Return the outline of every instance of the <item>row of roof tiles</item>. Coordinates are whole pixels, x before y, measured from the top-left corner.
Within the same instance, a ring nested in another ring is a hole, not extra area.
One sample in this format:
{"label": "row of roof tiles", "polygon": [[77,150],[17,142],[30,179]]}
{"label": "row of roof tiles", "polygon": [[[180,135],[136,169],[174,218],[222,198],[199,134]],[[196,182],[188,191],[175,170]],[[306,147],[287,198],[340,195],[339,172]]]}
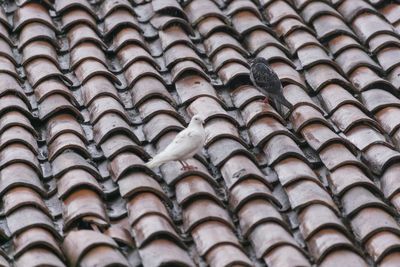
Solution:
{"label": "row of roof tiles", "polygon": [[[52,12],[37,3],[19,1],[12,24],[5,18],[2,25],[14,29],[11,37],[4,31],[4,53],[0,54],[3,63],[2,72],[9,88],[2,93],[4,108],[1,157],[4,211],[9,233],[4,233],[4,240],[14,237],[13,256],[18,266],[47,264],[57,266],[65,264],[86,266],[116,264],[125,266],[138,264],[135,247],[144,266],[208,264],[212,266],[242,265],[250,266],[263,261],[269,266],[308,266],[315,263],[325,266],[348,264],[365,267],[371,260],[383,266],[392,266],[398,259],[399,234],[396,172],[398,156],[397,117],[398,104],[396,78],[397,20],[389,5],[382,14],[364,1],[356,1],[363,12],[347,10],[345,1],[330,3],[323,1],[263,1],[259,8],[250,1],[230,1],[223,3],[195,0],[180,4],[174,1],[154,1],[133,7],[126,1],[92,6],[85,1],[57,1]],[[208,135],[206,150],[211,169],[203,155],[197,155],[190,163],[198,167],[197,171],[183,172],[175,162],[161,167],[161,178],[142,164],[149,156],[142,146],[149,143],[157,151],[166,146],[183,126],[182,105],[189,116],[200,114],[205,118]],[[289,118],[291,125],[271,106],[266,106],[257,101],[263,97],[251,86],[238,84],[249,75],[247,59],[249,55],[266,57],[284,85],[284,95],[295,107]],[[12,52],[10,45],[15,43],[20,50]],[[375,176],[381,176],[379,187],[374,182]],[[366,53],[376,54],[377,63]],[[272,27],[265,23],[261,14],[265,16]],[[22,89],[18,82],[23,80],[27,78]],[[14,60],[16,52],[22,61]],[[57,41],[59,34],[67,37]],[[282,37],[286,44],[280,42],[277,36]]]}

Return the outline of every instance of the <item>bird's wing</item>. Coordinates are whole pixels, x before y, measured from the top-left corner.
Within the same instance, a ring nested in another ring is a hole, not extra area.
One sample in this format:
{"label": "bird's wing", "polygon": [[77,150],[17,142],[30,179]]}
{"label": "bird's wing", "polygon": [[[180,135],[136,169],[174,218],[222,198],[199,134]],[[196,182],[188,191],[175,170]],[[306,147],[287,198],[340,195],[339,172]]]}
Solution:
{"label": "bird's wing", "polygon": [[251,78],[256,87],[260,87],[258,88],[266,91],[263,93],[273,93],[275,94],[281,90],[281,84],[279,78],[275,72],[267,65],[262,63],[255,63],[251,68]]}
{"label": "bird's wing", "polygon": [[179,133],[169,145],[157,156],[160,157],[167,158],[170,160],[175,160],[183,158],[188,155],[190,155],[198,151],[203,145],[203,143],[198,132],[194,129],[187,128]]}

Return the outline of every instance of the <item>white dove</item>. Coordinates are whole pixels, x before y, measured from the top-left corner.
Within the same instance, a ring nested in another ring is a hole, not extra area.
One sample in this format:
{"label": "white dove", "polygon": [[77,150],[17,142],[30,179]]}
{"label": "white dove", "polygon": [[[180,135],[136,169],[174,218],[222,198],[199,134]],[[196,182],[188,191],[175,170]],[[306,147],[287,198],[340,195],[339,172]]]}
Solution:
{"label": "white dove", "polygon": [[191,158],[202,149],[205,141],[206,137],[205,131],[203,126],[204,120],[198,115],[192,116],[192,118],[187,128],[178,133],[172,142],[162,151],[155,156],[150,161],[145,164],[146,167],[151,168],[155,168],[161,165],[170,161],[178,161],[182,166],[182,170],[191,170],[197,168],[189,165],[186,161],[187,159]]}

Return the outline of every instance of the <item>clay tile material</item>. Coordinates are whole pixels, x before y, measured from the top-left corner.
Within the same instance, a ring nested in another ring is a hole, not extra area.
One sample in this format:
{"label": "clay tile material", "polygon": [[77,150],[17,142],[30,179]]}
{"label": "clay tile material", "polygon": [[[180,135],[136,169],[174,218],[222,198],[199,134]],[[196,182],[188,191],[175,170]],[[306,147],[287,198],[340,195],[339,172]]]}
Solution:
{"label": "clay tile material", "polygon": [[143,192],[150,192],[158,196],[168,202],[169,200],[156,180],[155,180],[143,172],[137,172],[131,173],[126,175],[119,180],[118,183],[121,195],[123,198],[128,199]]}
{"label": "clay tile material", "polygon": [[327,255],[320,265],[322,267],[332,267],[351,264],[351,266],[358,267],[366,267],[368,266],[364,259],[356,253],[347,249],[343,249],[339,250],[340,249],[337,250],[332,252]]}
{"label": "clay tile material", "polygon": [[[141,35],[139,31],[133,28],[126,28],[121,30],[113,37],[112,44],[110,47],[111,51],[112,50],[116,53],[123,47],[128,44],[135,44],[140,46],[145,49],[149,52],[149,49],[145,41],[143,36]],[[107,3],[109,2],[105,2],[103,3]]]}
{"label": "clay tile material", "polygon": [[368,163],[373,172],[377,174],[381,174],[387,167],[396,162],[400,159],[400,153],[395,150],[384,145],[378,144],[371,146],[367,149],[365,151],[363,155],[363,156]]}
{"label": "clay tile material", "polygon": [[324,125],[319,124],[315,123],[307,126],[302,129],[301,133],[311,147],[318,152],[319,152],[327,146],[333,143],[341,143],[347,145],[351,149],[352,147],[349,142],[345,139],[340,137],[334,132],[329,128]]}
{"label": "clay tile material", "polygon": [[103,193],[102,188],[97,181],[95,177],[88,172],[84,170],[80,169],[72,169],[67,172],[60,177],[57,181],[57,189],[58,197],[63,200],[72,193],[84,188],[90,189],[91,191],[96,192],[100,195],[104,194]]}
{"label": "clay tile material", "polygon": [[181,27],[177,26],[171,26],[159,32],[159,35],[163,51],[165,51],[176,44],[180,43],[185,45],[195,50],[196,50],[196,47],[192,42],[189,37],[186,33]]}
{"label": "clay tile material", "polygon": [[146,137],[149,142],[153,142],[160,138],[162,135],[169,131],[173,130],[177,130],[179,131],[183,129],[183,127],[180,121],[176,119],[176,118],[166,114],[161,113],[161,114],[156,115],[149,120],[143,127],[143,131]]}
{"label": "clay tile material", "polygon": [[218,17],[212,16],[211,17],[207,17],[200,21],[197,26],[197,30],[198,30],[202,37],[207,38],[214,33],[220,31],[226,32],[236,37],[240,37],[237,31],[230,25],[225,24],[224,20]]}
{"label": "clay tile material", "polygon": [[249,69],[245,66],[241,64],[233,62],[232,63],[228,63],[226,64],[219,70],[218,75],[223,83],[225,85],[229,86],[230,84],[234,84],[235,82],[239,82],[244,79],[248,79],[249,75]]}
{"label": "clay tile material", "polygon": [[193,229],[192,232],[193,238],[200,255],[203,256],[205,255],[213,249],[218,249],[217,246],[221,244],[227,244],[238,247],[240,249],[242,249],[236,237],[233,233],[230,228],[223,224],[219,222],[209,221],[211,222],[206,222],[201,224]]}
{"label": "clay tile material", "polygon": [[132,197],[130,201],[127,204],[128,213],[129,217],[129,221],[130,225],[133,225],[144,216],[151,214],[156,214],[163,217],[172,223],[171,219],[165,207],[161,201],[155,194],[148,192],[143,192]]}
{"label": "clay tile material", "polygon": [[85,42],[91,42],[96,44],[104,49],[108,49],[106,45],[100,38],[93,29],[88,26],[84,24],[78,24],[70,29],[67,34],[67,37],[69,42],[69,46],[71,50],[77,46],[79,44]]}
{"label": "clay tile material", "polygon": [[30,166],[23,163],[16,163],[3,167],[0,173],[0,193],[3,194],[7,191],[13,188],[23,186],[27,188],[31,188],[41,194],[39,195],[46,196],[47,192],[40,180],[39,176]]}
{"label": "clay tile material", "polygon": [[153,240],[161,239],[164,238],[175,241],[175,243],[185,248],[182,242],[172,226],[167,220],[160,216],[151,214],[146,216],[145,216],[138,220],[132,227],[132,234],[135,240],[137,247],[140,248],[144,246]]}
{"label": "clay tile material", "polygon": [[129,26],[134,28],[142,32],[142,30],[139,26],[139,24],[135,16],[131,14],[132,13],[127,10],[121,9],[118,9],[105,18],[104,23],[104,37],[107,38],[113,34],[115,34],[117,30],[121,29],[120,28]]}
{"label": "clay tile material", "polygon": [[236,89],[231,92],[232,101],[233,101],[235,107],[239,109],[243,109],[246,105],[255,100],[261,100],[265,98],[265,96],[258,90],[253,86],[249,85],[243,85],[236,88]]}
{"label": "clay tile material", "polygon": [[100,47],[99,47],[95,44],[90,42],[86,42],[80,44],[76,46],[71,50],[70,57],[70,66],[73,70],[74,69],[81,63],[85,60],[90,59],[96,60],[105,65],[106,63],[106,59],[104,54]]}
{"label": "clay tile material", "polygon": [[36,87],[40,83],[47,79],[52,78],[59,78],[71,86],[73,82],[69,78],[62,73],[53,62],[45,58],[41,57],[30,61],[26,66],[26,70],[29,81],[32,87]]}
{"label": "clay tile material", "polygon": [[267,199],[276,204],[276,206],[281,207],[280,203],[272,194],[272,193],[266,185],[260,181],[255,179],[246,179],[246,180],[239,182],[231,189],[229,198],[229,202],[231,207],[235,213],[246,203],[255,198]]}
{"label": "clay tile material", "polygon": [[336,10],[326,3],[322,2],[311,2],[302,10],[301,14],[304,20],[309,24],[313,22],[313,20],[322,15],[326,15],[335,16],[339,18],[340,19],[342,19],[342,17]]}
{"label": "clay tile material", "polygon": [[71,114],[79,121],[84,121],[83,116],[79,110],[72,104],[62,95],[58,94],[52,94],[43,100],[40,104],[38,108],[39,114],[39,118],[44,121],[48,119],[56,114],[63,112]]}
{"label": "clay tile material", "polygon": [[90,250],[86,255],[82,258],[81,263],[82,266],[94,266],[103,264],[107,266],[108,265],[110,266],[114,265],[124,267],[128,267],[130,266],[126,258],[125,257],[118,249],[105,246],[100,246]]}
{"label": "clay tile material", "polygon": [[118,51],[117,57],[122,67],[122,71],[124,71],[134,62],[140,60],[144,60],[148,62],[154,66],[155,68],[160,69],[159,65],[145,49],[138,45],[134,44],[130,44],[126,45]]}
{"label": "clay tile material", "polygon": [[359,149],[362,151],[364,151],[372,145],[376,144],[380,144],[385,145],[391,148],[391,144],[388,143],[385,138],[384,135],[375,129],[368,126],[365,126],[361,125],[351,129],[348,133],[347,131],[346,136],[350,141],[353,144]]}
{"label": "clay tile material", "polygon": [[368,44],[369,48],[372,53],[376,54],[383,49],[387,47],[394,46],[398,47],[399,45],[400,47],[400,40],[398,40],[395,36],[386,34],[385,33],[383,34],[379,34],[372,38],[371,39]]}
{"label": "clay tile material", "polygon": [[367,67],[359,67],[353,71],[350,75],[349,78],[352,83],[358,91],[364,91],[368,89],[375,88],[384,88],[390,90],[395,90],[394,87],[395,83],[393,84],[382,78],[374,71],[371,69]]}
{"label": "clay tile material", "polygon": [[395,35],[394,30],[392,26],[380,17],[374,14],[368,13],[364,13],[356,17],[352,23],[353,28],[356,33],[360,38],[360,39],[366,43],[373,37],[378,34],[385,33]]}
{"label": "clay tile material", "polygon": [[116,133],[123,133],[129,136],[134,142],[139,143],[139,139],[134,133],[131,128],[127,123],[122,117],[115,113],[107,113],[100,117],[97,123],[93,127],[93,131],[94,139],[97,145],[101,145],[104,141]]}
{"label": "clay tile material", "polygon": [[337,231],[329,229],[325,229],[320,231],[313,236],[311,238],[308,243],[308,246],[312,255],[316,258],[319,264],[331,251],[335,251],[338,248],[353,250],[358,253],[358,252],[349,239],[341,233]]}
{"label": "clay tile material", "polygon": [[72,133],[64,133],[59,136],[53,140],[53,141],[48,147],[48,157],[50,161],[66,150],[71,150],[81,155],[86,158],[90,158],[90,155],[86,147],[84,142],[76,135]]}
{"label": "clay tile material", "polygon": [[349,48],[357,48],[364,49],[364,47],[358,43],[358,41],[351,37],[347,35],[339,35],[329,40],[328,45],[330,50],[335,57],[339,54],[345,50]]}
{"label": "clay tile material", "polygon": [[285,97],[294,107],[295,108],[299,106],[306,105],[313,107],[317,109],[323,114],[324,112],[320,106],[318,106],[302,88],[298,86],[293,84],[289,84],[283,88],[283,93]]}
{"label": "clay tile material", "polygon": [[245,66],[249,67],[246,60],[237,50],[230,48],[223,48],[225,49],[221,49],[218,53],[216,53],[212,59],[213,69],[217,72],[226,64],[230,62],[236,62]]}
{"label": "clay tile material", "polygon": [[182,9],[177,0],[155,0],[153,1],[152,2],[153,10],[157,13],[163,14],[163,13],[167,14],[171,14],[171,13],[175,15],[183,18],[188,21],[187,15]]}
{"label": "clay tile material", "polygon": [[377,53],[377,58],[379,62],[383,69],[387,72],[391,71],[394,68],[399,65],[398,61],[400,57],[400,49],[397,47],[389,47],[381,50]]}
{"label": "clay tile material", "polygon": [[292,54],[294,54],[301,48],[305,46],[311,45],[318,46],[324,49],[322,46],[313,34],[307,31],[297,30],[293,32],[291,32],[285,37],[285,41],[290,50]]}
{"label": "clay tile material", "polygon": [[74,226],[82,221],[88,223],[93,223],[97,225],[102,228],[108,226],[108,217],[107,217],[104,205],[101,200],[101,199],[97,193],[87,189],[80,189],[74,192],[73,192],[66,197],[63,201],[64,230],[67,230]]}
{"label": "clay tile material", "polygon": [[267,46],[266,46],[259,51],[257,55],[257,57],[261,57],[265,58],[268,62],[282,61],[290,65],[295,68],[296,68],[296,66],[293,61],[288,58],[285,50],[283,50],[279,47],[271,45]]}
{"label": "clay tile material", "polygon": [[57,79],[47,79],[45,80],[39,84],[37,86],[34,90],[36,98],[39,104],[46,98],[54,94],[59,94],[70,100],[73,104],[77,106],[79,105],[73,94],[69,89],[61,80]]}
{"label": "clay tile material", "polygon": [[275,46],[286,52],[288,52],[286,47],[281,44],[272,34],[264,30],[257,30],[257,29],[252,31],[245,36],[244,43],[251,54],[255,54],[257,53],[263,48],[267,46]]}
{"label": "clay tile material", "polygon": [[64,13],[65,12],[71,12],[72,9],[83,9],[90,13],[95,17],[97,16],[95,12],[94,13],[90,5],[87,1],[83,0],[71,0],[73,1],[65,0],[58,0],[60,1],[55,1],[55,3],[54,7],[57,13],[60,14]]}
{"label": "clay tile material", "polygon": [[56,35],[54,31],[51,27],[49,27],[44,24],[35,22],[32,22],[23,27],[19,35],[19,40],[18,49],[21,50],[28,44],[31,42],[40,40],[49,42],[51,44],[56,48],[60,48],[60,45],[57,40]]}
{"label": "clay tile material", "polygon": [[46,125],[47,131],[46,138],[47,136],[47,143],[49,144],[60,135],[66,133],[72,133],[81,138],[83,142],[87,142],[85,135],[82,128],[73,116],[68,114],[61,114],[59,115],[53,116],[48,120]]}
{"label": "clay tile material", "polygon": [[374,120],[369,117],[364,113],[357,107],[351,104],[345,104],[337,109],[332,115],[331,118],[337,127],[345,133],[354,127],[354,126],[362,124],[366,124],[376,128],[380,130],[382,128]]}
{"label": "clay tile material", "polygon": [[266,142],[270,140],[273,137],[279,134],[286,135],[290,137],[294,137],[281,123],[274,118],[270,117],[263,117],[256,120],[251,124],[249,128],[249,132],[251,143],[255,146],[260,147],[264,146]]}
{"label": "clay tile material", "polygon": [[114,113],[119,115],[124,119],[125,119],[127,123],[131,123],[129,117],[124,108],[118,101],[111,97],[107,96],[102,96],[104,97],[99,97],[94,100],[93,101],[88,107],[92,124],[96,124],[98,121],[104,114],[109,113]]}
{"label": "clay tile material", "polygon": [[30,103],[27,96],[23,90],[18,80],[13,76],[7,73],[0,73],[0,77],[2,81],[3,85],[1,89],[0,90],[0,94],[1,96],[6,95],[9,93],[19,96],[26,104],[26,105],[30,106]]}
{"label": "clay tile material", "polygon": [[31,249],[25,253],[15,260],[15,266],[20,267],[32,265],[33,266],[66,266],[62,260],[55,254],[43,248],[38,247],[36,248]]}
{"label": "clay tile material", "polygon": [[189,60],[194,62],[201,66],[206,70],[207,69],[205,64],[202,59],[198,56],[194,50],[185,44],[176,44],[174,45],[164,52],[165,63],[167,68],[170,68],[176,64],[180,62],[185,60]]}
{"label": "clay tile material", "polygon": [[308,45],[302,47],[297,50],[297,55],[303,68],[309,68],[317,64],[319,64],[323,63],[331,65],[336,68],[338,69],[337,67],[330,58],[327,53],[323,49],[318,46],[314,45]]}
{"label": "clay tile material", "polygon": [[18,63],[14,57],[13,52],[12,52],[10,44],[8,43],[2,38],[1,40],[0,38],[0,48],[1,50],[0,55],[5,57],[12,61],[14,65],[18,65]]}
{"label": "clay tile material", "polygon": [[296,70],[290,65],[286,63],[282,62],[276,62],[270,64],[271,68],[276,72],[283,86],[287,85],[288,84],[294,84],[306,89],[307,87],[304,80]]}
{"label": "clay tile material", "polygon": [[82,9],[76,9],[69,11],[69,12],[62,15],[62,29],[63,31],[67,31],[71,28],[77,25],[83,24],[88,26],[94,30],[97,34],[101,34],[100,33],[97,27],[96,19],[89,13],[86,10]]}
{"label": "clay tile material", "polygon": [[0,73],[4,73],[12,76],[17,80],[21,81],[21,79],[18,75],[17,72],[16,67],[11,60],[8,59],[8,57],[0,56]]}
{"label": "clay tile material", "polygon": [[381,70],[380,66],[376,63],[362,50],[358,48],[348,48],[342,52],[336,57],[335,61],[340,65],[344,72],[348,75],[352,73],[355,69],[362,66],[367,67],[376,71],[379,73]]}
{"label": "clay tile material", "polygon": [[363,209],[357,213],[351,222],[351,225],[356,236],[363,244],[371,237],[375,234],[382,231],[387,231],[392,232],[398,235],[400,231],[399,227],[395,219],[386,212],[380,208],[370,207]]}
{"label": "clay tile material", "polygon": [[232,16],[232,24],[239,34],[243,36],[247,35],[250,32],[257,29],[263,29],[261,30],[271,31],[271,29],[266,26],[260,19],[261,18],[255,14],[258,14],[251,11],[241,11]]}
{"label": "clay tile material", "polygon": [[41,170],[38,159],[37,158],[35,154],[26,146],[20,143],[14,143],[7,146],[1,151],[0,155],[0,164],[2,167],[15,163],[24,163],[32,167],[39,175],[41,174]]}
{"label": "clay tile material", "polygon": [[244,145],[246,146],[247,145],[242,139],[239,134],[238,129],[235,127],[236,126],[227,120],[219,118],[216,118],[211,120],[205,125],[206,137],[205,147],[209,146],[212,143],[221,138],[231,138],[240,142]]}
{"label": "clay tile material", "polygon": [[276,135],[270,139],[264,147],[263,150],[266,154],[268,163],[270,165],[274,165],[281,161],[290,156],[293,157],[298,158],[307,162],[305,156],[301,150],[291,138],[285,135]]}
{"label": "clay tile material", "polygon": [[51,232],[55,237],[60,238],[60,234],[58,232],[54,227],[52,219],[50,218],[44,213],[40,210],[34,207],[30,206],[23,206],[9,214],[6,219],[8,228],[13,236],[21,233],[30,228],[37,227],[43,228]]}
{"label": "clay tile material", "polygon": [[38,146],[35,138],[30,131],[29,131],[23,127],[18,126],[14,126],[5,130],[1,133],[0,138],[0,150],[5,148],[7,146],[12,143],[21,143],[30,148],[32,152],[36,154],[37,156],[38,150]]}
{"label": "clay tile material", "polygon": [[8,191],[3,197],[3,201],[4,209],[5,214],[8,215],[16,210],[21,207],[28,206],[32,206],[36,207],[41,210],[50,217],[49,211],[46,205],[41,198],[41,196],[33,190],[29,188],[18,187]]}
{"label": "clay tile material", "polygon": [[268,200],[262,199],[253,199],[242,206],[238,212],[237,215],[239,219],[241,230],[244,236],[248,237],[255,227],[260,224],[266,222],[274,222],[280,224],[285,227],[287,227],[281,215],[277,210]]}
{"label": "clay tile material", "polygon": [[319,39],[325,40],[336,36],[341,34],[348,35],[352,37],[357,38],[356,37],[352,31],[346,24],[343,20],[335,16],[329,15],[322,15],[317,18],[313,21],[313,25]]}
{"label": "clay tile material", "polygon": [[352,104],[366,111],[365,107],[354,97],[346,90],[342,87],[336,84],[330,84],[326,86],[320,91],[320,95],[323,101],[323,105],[325,109],[328,113],[330,115],[334,112],[340,107],[346,104]]}
{"label": "clay tile material", "polygon": [[119,85],[121,85],[121,81],[112,73],[101,63],[97,60],[87,59],[82,62],[78,65],[76,67],[75,72],[78,79],[82,84],[94,76],[99,75],[107,77],[109,79],[115,83]]}
{"label": "clay tile material", "polygon": [[327,126],[327,127],[332,129],[332,127],[328,121],[324,118],[320,111],[312,107],[307,105],[302,105],[304,106],[300,106],[293,110],[290,119],[293,125],[293,129],[297,132],[299,132],[307,126],[311,124],[318,123]]}
{"label": "clay tile material", "polygon": [[[165,239],[159,239],[161,240],[156,240],[150,243],[138,251],[142,259],[143,265],[151,267],[154,267],[166,265],[178,265],[194,267],[195,265],[192,260],[187,253],[173,242]],[[164,253],[160,253],[161,250]]]}
{"label": "clay tile material", "polygon": [[148,169],[143,165],[144,163],[142,159],[136,155],[130,152],[123,152],[121,153],[120,153],[111,160],[108,166],[111,175],[113,180],[117,181],[130,171],[136,170],[140,170],[145,171],[154,176],[154,173]]}
{"label": "clay tile material", "polygon": [[183,29],[185,30],[188,35],[194,36],[195,34],[193,30],[193,29],[188,21],[182,18],[176,16],[166,15],[156,15],[152,17],[150,22],[153,27],[159,30],[163,30],[169,28],[169,27],[178,25]]}
{"label": "clay tile material", "polygon": [[169,102],[170,104],[175,105],[175,102],[173,98],[167,90],[160,79],[152,76],[143,76],[143,77],[134,80],[137,80],[133,86],[131,90],[132,99],[135,106],[141,105],[145,101],[153,97],[160,97]]}
{"label": "clay tile material", "polygon": [[126,79],[129,87],[135,87],[137,82],[142,78],[146,78],[146,82],[146,83],[150,82],[147,79],[149,76],[153,77],[157,79],[162,83],[164,84],[165,83],[163,78],[160,74],[154,67],[154,66],[146,61],[142,60],[140,60],[133,63],[128,67],[124,73]]}
{"label": "clay tile material", "polygon": [[215,203],[215,202],[208,199],[200,199],[193,202],[188,205],[183,211],[183,219],[185,232],[191,232],[194,228],[202,223],[212,220],[221,222],[230,227],[234,230],[234,227],[232,222],[227,211],[220,206]]}
{"label": "clay tile material", "polygon": [[175,82],[174,83],[179,79],[183,78],[189,75],[191,76],[195,76],[200,77],[207,80],[207,81],[211,81],[210,77],[208,76],[202,67],[198,64],[192,61],[184,60],[186,61],[181,61],[174,65],[171,70],[172,82]]}
{"label": "clay tile material", "polygon": [[397,171],[400,170],[400,165],[398,164],[394,164],[387,169],[382,176],[381,180],[382,192],[384,193],[385,197],[389,199],[393,197],[400,189],[400,185],[397,178]]}
{"label": "clay tile material", "polygon": [[[16,94],[9,94],[2,96],[0,99],[0,108],[2,115],[10,113],[12,114],[3,122],[6,123],[10,123],[14,122],[16,123],[24,121],[25,123],[25,119],[22,119],[23,115],[29,119],[33,119],[33,115],[30,111],[30,106],[26,106],[28,105]],[[28,128],[32,128],[32,126],[28,125],[31,123],[27,122],[26,121],[27,127]],[[17,118],[17,117],[16,113],[21,114],[20,118]],[[12,122],[10,121],[8,120],[12,120]]]}
{"label": "clay tile material", "polygon": [[110,160],[120,153],[128,151],[132,152],[138,155],[143,158],[147,158],[149,157],[142,147],[136,144],[133,139],[132,139],[128,136],[124,134],[113,134],[113,135],[106,139],[100,146],[103,152],[105,157],[106,157]]}
{"label": "clay tile material", "polygon": [[221,117],[219,118],[224,118],[231,121],[232,123],[237,124],[237,121],[226,112],[217,101],[212,98],[206,97],[199,97],[188,106],[187,109],[188,113],[192,116],[197,114],[201,115],[204,119],[206,123],[211,119]]}
{"label": "clay tile material", "polygon": [[48,231],[44,229],[35,227],[35,228],[28,229],[15,237],[13,240],[13,243],[15,247],[15,252],[14,256],[18,258],[19,257],[24,254],[35,249],[35,247],[40,247],[45,248],[50,250],[57,255],[60,259],[64,259],[63,253],[59,247],[57,242],[54,236]]}
{"label": "clay tile material", "polygon": [[282,20],[282,19],[289,18],[295,18],[301,20],[303,20],[301,18],[291,6],[285,1],[279,0],[280,1],[275,1],[269,5],[265,8],[265,13],[267,17],[267,18],[271,24],[276,24]]}
{"label": "clay tile material", "polygon": [[102,96],[109,96],[119,101],[121,101],[121,100],[118,95],[117,91],[113,84],[106,78],[101,76],[95,76],[90,79],[84,84],[83,85],[82,94],[86,105],[89,106],[93,100],[97,97]]}
{"label": "clay tile material", "polygon": [[329,84],[334,83],[338,84],[347,88],[352,88],[351,84],[339,73],[335,69],[329,65],[325,64],[319,64],[305,71],[305,75],[307,82],[311,85],[312,89],[318,92],[325,86]]}
{"label": "clay tile material", "polygon": [[20,8],[16,10],[16,12],[14,16],[14,31],[18,31],[23,27],[28,24],[32,22],[39,22],[44,24],[50,27],[54,30],[57,31],[57,29],[54,25],[49,15],[47,10],[42,5],[35,3],[29,3]]}
{"label": "clay tile material", "polygon": [[377,187],[362,171],[361,169],[355,166],[351,165],[346,165],[341,167],[340,167],[330,173],[327,177],[333,191],[335,195],[340,196],[352,188],[356,186],[360,186],[368,189],[374,192],[381,194],[380,190]]}
{"label": "clay tile material", "polygon": [[208,37],[208,38],[204,40],[204,45],[208,55],[211,59],[215,54],[223,49],[228,47],[236,50],[241,54],[244,56],[248,56],[249,53],[247,52],[235,38],[228,34],[223,32],[216,32]]}
{"label": "clay tile material", "polygon": [[199,176],[193,176],[188,176],[178,181],[175,188],[177,201],[183,207],[187,205],[191,202],[203,197],[205,198],[209,198],[217,202],[222,206],[223,204],[217,196],[214,190],[210,184],[203,178]]}
{"label": "clay tile material", "polygon": [[378,89],[374,89],[363,92],[361,95],[364,104],[370,112],[375,113],[383,108],[391,106],[392,107],[400,107],[400,100],[390,93],[384,90]]}
{"label": "clay tile material", "polygon": [[243,154],[249,157],[253,162],[257,162],[253,154],[248,151],[242,144],[236,141],[229,138],[224,138],[216,141],[209,146],[208,151],[210,158],[211,162],[216,166],[222,166],[227,160],[235,155]]}
{"label": "clay tile material", "polygon": [[87,161],[82,157],[80,155],[73,152],[66,152],[61,154],[53,160],[52,165],[52,169],[53,175],[56,179],[57,178],[61,176],[67,172],[74,169],[81,169],[87,171],[97,179],[101,179],[101,177],[96,168]]}
{"label": "clay tile material", "polygon": [[349,22],[353,21],[357,16],[363,13],[371,13],[373,14],[378,12],[368,3],[364,1],[360,0],[355,0],[351,1],[347,0],[348,1],[342,1],[338,7],[338,11],[342,14],[344,19],[345,19]]}
{"label": "clay tile material", "polygon": [[312,181],[304,180],[300,180],[299,182],[289,184],[286,189],[289,199],[289,200],[293,209],[302,209],[313,204],[320,204],[324,205],[329,208],[338,214],[338,210],[330,195],[319,185]]}
{"label": "clay tile material", "polygon": [[281,161],[274,166],[274,169],[277,173],[280,183],[285,187],[302,179],[307,180],[313,181],[316,183],[321,184],[316,175],[313,171],[307,164],[300,160],[295,158],[290,157]]}
{"label": "clay tile material", "polygon": [[378,262],[380,261],[387,255],[391,252],[398,250],[400,242],[400,238],[396,235],[392,233],[385,231],[376,234],[367,241],[366,245],[367,251],[368,249],[369,254],[373,256],[375,261]]}
{"label": "clay tile material", "polygon": [[62,247],[71,266],[78,266],[87,253],[93,248],[101,246],[105,246],[117,249],[118,245],[111,238],[106,235],[99,232],[88,230],[76,230],[68,233],[65,238],[62,244]]}
{"label": "clay tile material", "polygon": [[345,193],[343,195],[341,199],[342,204],[344,213],[350,218],[351,218],[357,213],[364,208],[369,207],[373,207],[380,208],[389,212],[392,212],[387,205],[381,200],[377,197],[372,194],[369,190],[364,188],[360,186],[357,186],[350,189]]}
{"label": "clay tile material", "polygon": [[128,0],[117,0],[113,1],[104,1],[101,6],[101,11],[102,9],[101,15],[104,19],[106,17],[113,12],[118,9],[125,9],[129,11],[133,14],[135,14],[135,12],[132,6],[129,2]]}
{"label": "clay tile material", "polygon": [[244,252],[235,246],[228,244],[221,244],[214,249],[209,252],[206,256],[206,261],[210,263],[210,266],[239,266],[248,267],[252,266],[252,262],[250,260]]}
{"label": "clay tile material", "polygon": [[[290,245],[297,248],[297,244],[295,240],[287,231],[287,230],[280,225],[274,222],[267,222],[257,226],[252,232],[249,237],[250,241],[255,249],[255,251],[257,258],[260,258],[271,251],[275,248],[282,245]],[[270,233],[267,235],[262,233]]]}
{"label": "clay tile material", "polygon": [[346,147],[342,144],[335,143],[330,145],[322,150],[321,150],[319,154],[322,161],[327,168],[331,171],[332,171],[340,167],[348,164],[352,164],[364,169],[367,167],[361,163]]}
{"label": "clay tile material", "polygon": [[391,253],[384,258],[381,263],[380,266],[385,267],[395,267],[398,262],[400,259],[400,253],[396,252],[392,252],[394,253]]}
{"label": "clay tile material", "polygon": [[270,252],[268,253],[264,256],[264,260],[267,264],[269,266],[284,266],[288,267],[293,265],[298,266],[302,266],[307,267],[311,266],[309,260],[305,257],[306,256],[302,253],[296,248],[292,246],[288,245],[283,245],[274,249]]}
{"label": "clay tile material", "polygon": [[395,130],[396,132],[400,125],[400,116],[399,118],[400,113],[400,109],[396,107],[388,107],[381,110],[375,114],[375,116],[377,120],[386,132],[390,135],[394,134]]}
{"label": "clay tile material", "polygon": [[219,18],[224,21],[228,20],[227,19],[223,14],[218,7],[213,1],[207,0],[203,1],[195,0],[197,1],[192,1],[185,7],[185,11],[190,21],[193,25],[197,25],[200,21],[206,18],[211,16]]}
{"label": "clay tile material", "polygon": [[258,10],[257,6],[252,2],[250,2],[243,0],[238,0],[240,1],[235,1],[231,2],[227,8],[226,13],[230,16],[242,11],[249,11],[254,14],[261,19],[261,15]]}

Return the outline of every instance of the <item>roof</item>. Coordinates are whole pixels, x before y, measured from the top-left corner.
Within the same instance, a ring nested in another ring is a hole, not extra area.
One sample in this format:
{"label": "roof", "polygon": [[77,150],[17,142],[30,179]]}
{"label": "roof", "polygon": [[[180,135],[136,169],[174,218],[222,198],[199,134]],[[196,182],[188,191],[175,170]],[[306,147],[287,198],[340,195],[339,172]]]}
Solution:
{"label": "roof", "polygon": [[[17,1],[4,1],[0,19],[0,192],[2,206],[0,220],[0,266],[31,266],[269,266],[273,267],[310,266],[398,266],[400,261],[400,228],[398,223],[400,206],[400,39],[400,5],[391,1],[375,0],[287,0],[232,1],[226,0],[131,0],[96,1],[74,0]],[[196,170],[182,171],[178,162],[170,162],[154,172],[143,165],[150,157],[164,148],[195,114],[203,116],[208,136],[204,151],[188,161]],[[249,82],[249,61],[256,56],[265,57],[282,81],[285,98],[295,106],[289,114],[283,114],[272,104],[262,103],[264,96]]]}

